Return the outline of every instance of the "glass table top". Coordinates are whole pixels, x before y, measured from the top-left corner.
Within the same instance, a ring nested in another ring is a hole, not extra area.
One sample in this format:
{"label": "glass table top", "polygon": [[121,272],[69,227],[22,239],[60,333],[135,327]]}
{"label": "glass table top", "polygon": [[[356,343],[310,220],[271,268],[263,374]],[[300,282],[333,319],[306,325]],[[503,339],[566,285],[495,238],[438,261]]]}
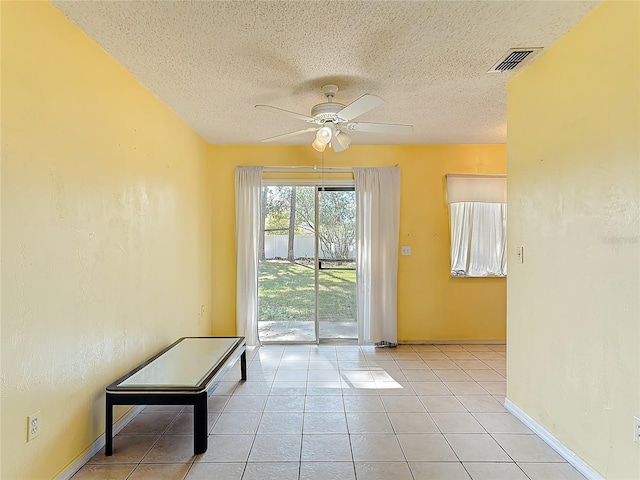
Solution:
{"label": "glass table top", "polygon": [[129,377],[115,385],[116,389],[123,387],[129,388],[133,387],[146,388],[169,387],[195,387],[201,384],[213,370],[220,366],[220,363],[239,341],[239,337],[187,337],[175,344],[157,358]]}

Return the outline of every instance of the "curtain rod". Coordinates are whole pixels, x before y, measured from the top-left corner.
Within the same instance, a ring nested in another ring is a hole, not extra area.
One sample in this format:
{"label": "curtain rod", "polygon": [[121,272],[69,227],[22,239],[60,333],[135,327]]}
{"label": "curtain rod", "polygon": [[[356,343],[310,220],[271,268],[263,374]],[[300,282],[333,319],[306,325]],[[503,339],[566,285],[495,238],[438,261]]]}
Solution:
{"label": "curtain rod", "polygon": [[470,177],[475,178],[479,177],[488,178],[506,178],[507,174],[454,174],[450,173],[445,175],[445,177]]}
{"label": "curtain rod", "polygon": [[353,173],[353,168],[325,167],[317,167],[315,164],[313,167],[307,166],[267,166],[263,167],[263,172],[272,173],[334,173]]}

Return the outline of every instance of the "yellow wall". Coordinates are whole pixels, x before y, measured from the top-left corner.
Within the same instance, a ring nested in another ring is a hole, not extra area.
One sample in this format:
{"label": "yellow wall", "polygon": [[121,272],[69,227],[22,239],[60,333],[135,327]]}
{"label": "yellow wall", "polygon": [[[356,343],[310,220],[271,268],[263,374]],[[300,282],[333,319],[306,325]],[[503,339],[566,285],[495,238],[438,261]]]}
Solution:
{"label": "yellow wall", "polygon": [[[471,279],[449,279],[450,256],[449,251],[448,209],[444,201],[444,176],[448,173],[505,173],[505,145],[441,145],[436,146],[354,146],[342,153],[325,152],[325,165],[338,167],[399,165],[401,170],[401,199],[400,244],[412,246],[412,256],[399,256],[398,301],[398,338],[402,341],[439,340],[504,340],[506,308],[505,278]],[[212,235],[212,272],[213,333],[229,335],[235,334],[235,291],[234,172],[237,165],[321,165],[321,155],[308,146],[209,146],[212,159],[211,183],[213,208]]]}
{"label": "yellow wall", "polygon": [[[208,191],[207,144],[48,2],[1,2],[2,16],[2,127],[2,267],[1,278],[2,318],[2,452],[1,479],[50,479],[66,467],[104,432],[104,386],[181,335],[210,334],[210,225],[211,205]],[[40,410],[41,435],[26,444],[26,416]]]}
{"label": "yellow wall", "polygon": [[[1,321],[2,303],[2,297],[1,293],[2,285],[2,276],[0,270],[0,379],[3,375],[2,364],[2,325]],[[0,213],[2,209],[2,167],[2,147],[3,143],[2,140],[1,117],[0,119]],[[1,433],[2,417],[2,398],[3,396],[0,389],[0,465],[2,462],[2,437]],[[1,221],[1,212],[0,214],[0,267],[2,264],[2,243],[1,238],[2,234]],[[1,33],[2,17],[2,9],[0,6],[0,54],[2,50],[2,37]],[[0,113],[2,110],[2,96],[0,93]],[[0,92],[2,92],[2,77],[0,74]],[[1,474],[1,465],[0,467],[0,476]],[[0,55],[0,63],[1,61],[1,53]]]}
{"label": "yellow wall", "polygon": [[[640,258],[639,254],[640,204],[640,3],[606,1],[508,85],[508,162],[510,267],[508,281],[508,398],[608,480],[637,480],[640,476],[640,443],[633,443],[633,415],[640,415]],[[517,265],[513,260],[516,246],[525,246],[525,264]]]}

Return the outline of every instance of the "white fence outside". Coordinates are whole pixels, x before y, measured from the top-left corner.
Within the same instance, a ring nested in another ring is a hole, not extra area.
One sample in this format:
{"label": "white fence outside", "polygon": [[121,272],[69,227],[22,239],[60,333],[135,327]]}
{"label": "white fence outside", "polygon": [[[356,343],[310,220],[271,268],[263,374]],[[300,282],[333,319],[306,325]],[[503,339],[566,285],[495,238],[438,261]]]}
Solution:
{"label": "white fence outside", "polygon": [[[287,258],[288,248],[288,235],[265,235],[265,256],[267,259],[282,258]],[[315,240],[314,236],[306,235],[296,235],[294,238],[294,258],[314,258],[315,246]],[[320,243],[320,247],[319,258],[335,258],[334,253],[325,251]],[[355,248],[350,248],[348,256],[349,259],[355,259]]]}

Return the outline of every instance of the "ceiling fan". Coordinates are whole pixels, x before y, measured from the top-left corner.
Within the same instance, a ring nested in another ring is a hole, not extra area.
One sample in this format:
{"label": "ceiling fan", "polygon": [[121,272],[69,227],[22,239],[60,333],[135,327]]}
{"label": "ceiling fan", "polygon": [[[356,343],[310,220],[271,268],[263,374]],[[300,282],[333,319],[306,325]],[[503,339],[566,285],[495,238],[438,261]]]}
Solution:
{"label": "ceiling fan", "polygon": [[346,150],[351,143],[351,138],[346,132],[361,132],[385,134],[396,134],[401,135],[413,132],[413,125],[359,122],[351,122],[355,118],[384,103],[380,97],[370,94],[365,94],[346,106],[332,101],[338,90],[337,85],[330,84],[322,86],[322,92],[327,98],[327,102],[316,105],[312,107],[310,116],[267,105],[255,105],[258,109],[286,115],[315,125],[312,127],[264,139],[260,142],[271,142],[311,132],[316,132],[315,138],[311,145],[318,151],[323,152],[328,144],[337,152]]}

